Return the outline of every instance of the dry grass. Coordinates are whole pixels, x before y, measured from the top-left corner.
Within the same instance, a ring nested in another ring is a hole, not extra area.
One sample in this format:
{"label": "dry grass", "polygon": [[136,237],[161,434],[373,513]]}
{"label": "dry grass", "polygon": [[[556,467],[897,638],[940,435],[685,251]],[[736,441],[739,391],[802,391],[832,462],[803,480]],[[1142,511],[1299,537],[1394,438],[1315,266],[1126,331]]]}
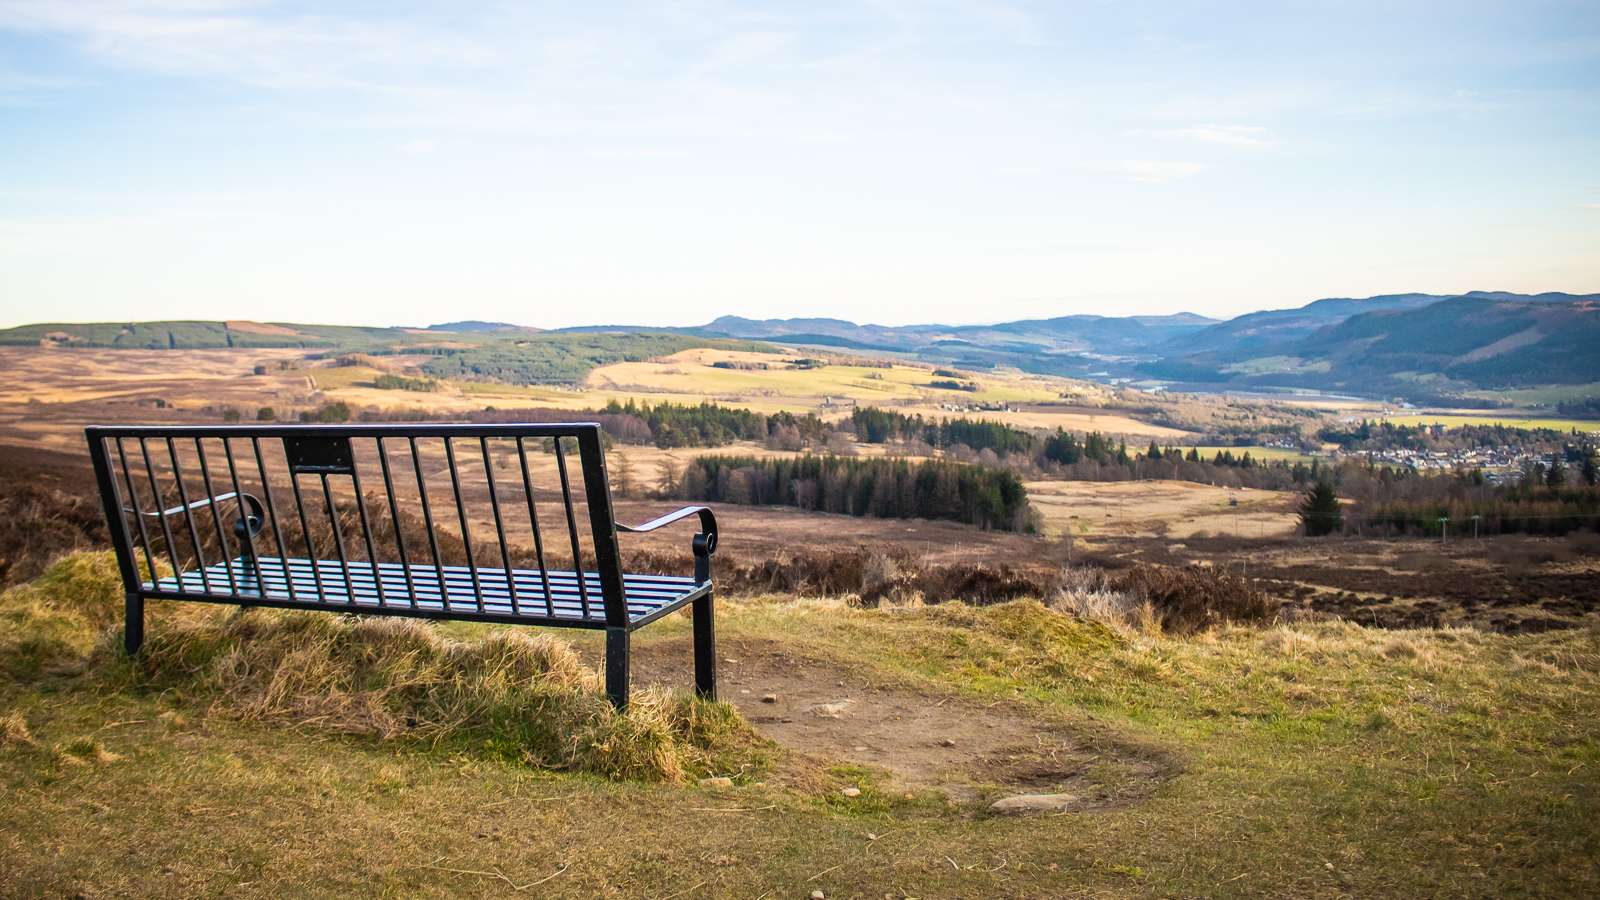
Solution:
{"label": "dry grass", "polygon": [[0,746],[15,746],[34,747],[36,743],[27,726],[25,718],[20,711],[14,710],[0,718]]}
{"label": "dry grass", "polygon": [[[0,722],[9,738],[0,753],[0,822],[14,839],[0,848],[8,892],[17,896],[453,896],[521,888],[548,897],[747,897],[823,889],[826,896],[1173,896],[1240,897],[1591,896],[1600,885],[1597,772],[1600,767],[1600,633],[1591,628],[1516,637],[1460,630],[1383,633],[1340,622],[1219,626],[1193,634],[1110,628],[1025,600],[991,606],[860,609],[838,598],[778,596],[724,602],[718,628],[727,638],[848,669],[880,690],[1000,708],[1070,726],[1093,763],[1085,778],[1118,778],[1114,761],[1137,757],[1167,774],[1128,806],[1053,817],[992,818],[985,805],[890,791],[873,771],[812,761],[807,790],[742,778],[722,792],[531,770],[478,731],[462,742],[408,736],[407,711],[419,712],[417,731],[480,728],[466,711],[581,687],[586,678],[554,644],[518,641],[457,642],[425,629],[253,613],[225,624],[166,626],[174,661],[160,673],[99,671],[78,681],[12,683]],[[1127,595],[1068,580],[1080,604],[1126,610]],[[636,732],[608,731],[598,741],[643,743],[631,758],[660,768]],[[648,640],[682,641],[688,624],[671,618]],[[842,798],[839,783],[861,784],[861,797]],[[867,559],[865,569],[890,579],[889,566]],[[424,689],[402,673],[431,672]],[[379,721],[402,730],[382,740]],[[469,646],[482,660],[456,659]]]}
{"label": "dry grass", "polygon": [[548,635],[508,629],[468,642],[449,640],[434,626],[412,620],[339,618],[324,613],[251,611],[216,620],[189,621],[150,636],[137,660],[123,663],[112,639],[100,648],[102,671],[117,670],[128,688],[146,691],[178,689],[212,698],[210,712],[243,721],[410,740],[429,745],[479,746],[500,757],[539,768],[592,773],[613,779],[678,783],[722,766],[761,743],[729,706],[653,689],[636,693],[626,711],[618,713],[605,697],[597,673],[583,665],[568,644]]}
{"label": "dry grass", "polygon": [[[607,778],[677,783],[712,770],[761,769],[762,743],[730,706],[654,689],[637,692],[625,713],[618,713],[604,696],[598,677],[562,640],[521,630],[501,630],[469,642],[450,640],[438,627],[410,620],[340,618],[325,613],[254,611],[217,615],[215,606],[152,602],[146,646],[135,662],[120,653],[121,588],[113,554],[100,552],[67,556],[34,583],[0,594],[0,615],[7,626],[0,638],[0,672],[16,682],[91,672],[106,685],[137,692],[172,689],[208,698],[211,713],[243,721],[408,740],[429,745],[465,746],[535,767],[599,774]],[[6,733],[27,734],[24,722],[7,718]]]}
{"label": "dry grass", "polygon": [[[21,681],[53,674],[74,674],[82,671],[85,658],[104,629],[122,619],[123,599],[120,578],[114,554],[109,551],[84,551],[64,557],[31,584],[14,587],[0,595],[0,675]],[[152,604],[153,619],[166,616],[167,604]]]}

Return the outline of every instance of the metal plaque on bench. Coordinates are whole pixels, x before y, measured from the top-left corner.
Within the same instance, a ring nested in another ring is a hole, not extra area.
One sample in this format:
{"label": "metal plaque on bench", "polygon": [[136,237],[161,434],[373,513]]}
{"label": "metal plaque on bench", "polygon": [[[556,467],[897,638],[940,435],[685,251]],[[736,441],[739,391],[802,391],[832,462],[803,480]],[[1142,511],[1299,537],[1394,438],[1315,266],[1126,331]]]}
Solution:
{"label": "metal plaque on bench", "polygon": [[293,474],[309,473],[318,474],[352,474],[355,470],[349,438],[344,437],[306,436],[306,437],[285,437],[284,442],[290,468]]}

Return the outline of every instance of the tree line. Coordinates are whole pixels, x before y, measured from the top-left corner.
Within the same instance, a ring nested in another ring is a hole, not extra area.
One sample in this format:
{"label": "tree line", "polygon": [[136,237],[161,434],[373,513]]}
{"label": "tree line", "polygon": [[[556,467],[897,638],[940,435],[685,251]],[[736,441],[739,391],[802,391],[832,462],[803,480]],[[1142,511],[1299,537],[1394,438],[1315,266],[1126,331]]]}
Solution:
{"label": "tree line", "polygon": [[961,444],[975,451],[987,449],[1000,453],[1030,453],[1038,447],[1039,441],[1034,434],[997,422],[960,418],[924,419],[920,414],[912,416],[873,407],[857,407],[852,411],[851,422],[859,442],[881,444],[897,441],[920,441],[935,449],[947,449]]}
{"label": "tree line", "polygon": [[659,486],[662,497],[697,502],[716,502],[753,505],[780,505],[860,517],[941,519],[971,524],[982,528],[1032,532],[1036,527],[1022,482],[1011,471],[930,459],[915,463],[904,459],[854,458],[823,455],[771,458],[707,455],[689,461],[680,475],[669,470]]}

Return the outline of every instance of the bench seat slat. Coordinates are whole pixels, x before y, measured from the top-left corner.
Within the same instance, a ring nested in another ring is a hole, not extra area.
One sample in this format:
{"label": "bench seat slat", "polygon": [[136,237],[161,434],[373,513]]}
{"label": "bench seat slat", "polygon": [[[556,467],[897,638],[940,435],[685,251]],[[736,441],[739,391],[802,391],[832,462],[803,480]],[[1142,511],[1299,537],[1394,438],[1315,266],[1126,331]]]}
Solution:
{"label": "bench seat slat", "polygon": [[[387,603],[381,606],[370,563],[350,561],[348,580],[339,561],[315,560],[316,573],[321,575],[322,593],[319,599],[312,560],[261,558],[258,562],[262,580],[258,585],[254,568],[238,559],[230,561],[239,575],[239,590],[229,596],[258,595],[279,605],[290,599],[289,585],[284,576],[286,567],[299,601],[292,605],[325,610],[382,613],[385,609],[446,612],[437,570],[431,566],[410,566],[410,593],[407,589],[407,566],[383,562],[377,566]],[[518,611],[514,614],[504,569],[479,568],[478,575],[484,614],[549,621],[540,571],[514,568]],[[655,575],[625,575],[623,580],[629,619],[633,621],[649,618],[700,590],[693,578]],[[548,575],[554,620],[585,621],[576,572],[550,571]],[[451,611],[472,611],[478,608],[469,567],[448,566],[443,568]],[[145,584],[145,589],[166,593],[205,594],[204,581],[208,576],[214,583],[226,564],[209,566],[204,576],[197,570]],[[592,598],[600,592],[598,574],[583,573]],[[589,621],[604,620],[604,611],[591,599]]]}

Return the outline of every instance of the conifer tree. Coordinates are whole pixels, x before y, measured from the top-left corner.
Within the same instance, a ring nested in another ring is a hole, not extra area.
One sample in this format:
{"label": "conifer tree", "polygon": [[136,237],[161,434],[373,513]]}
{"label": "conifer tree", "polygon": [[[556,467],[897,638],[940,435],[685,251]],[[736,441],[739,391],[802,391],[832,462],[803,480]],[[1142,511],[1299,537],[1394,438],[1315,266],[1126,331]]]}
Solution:
{"label": "conifer tree", "polygon": [[1308,492],[1304,501],[1299,508],[1299,513],[1303,527],[1307,536],[1321,536],[1329,534],[1343,527],[1342,515],[1336,494],[1332,486],[1325,481],[1318,481]]}

